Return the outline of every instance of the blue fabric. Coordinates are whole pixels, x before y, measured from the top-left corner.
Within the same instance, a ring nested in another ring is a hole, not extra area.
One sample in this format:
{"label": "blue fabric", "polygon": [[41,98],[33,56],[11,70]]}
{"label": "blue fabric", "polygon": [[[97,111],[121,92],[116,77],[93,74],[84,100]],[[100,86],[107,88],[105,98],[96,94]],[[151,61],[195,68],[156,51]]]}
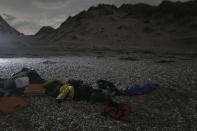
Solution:
{"label": "blue fabric", "polygon": [[123,88],[122,89],[122,90],[125,94],[130,96],[133,95],[140,95],[151,92],[157,88],[158,86],[158,84],[150,83],[146,84],[139,84]]}

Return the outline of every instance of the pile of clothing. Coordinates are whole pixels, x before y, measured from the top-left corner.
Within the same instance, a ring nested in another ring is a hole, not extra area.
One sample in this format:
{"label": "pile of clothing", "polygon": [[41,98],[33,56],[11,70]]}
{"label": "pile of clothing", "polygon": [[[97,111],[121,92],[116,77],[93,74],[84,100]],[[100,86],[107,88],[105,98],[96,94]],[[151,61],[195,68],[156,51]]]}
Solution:
{"label": "pile of clothing", "polygon": [[41,78],[39,74],[33,69],[25,68],[14,74],[8,79],[0,79],[0,110],[6,114],[23,108],[28,106],[30,104],[19,96],[25,94],[45,94],[49,96],[53,97],[59,102],[66,100],[77,100],[75,101],[84,100],[94,102],[100,102],[105,103],[105,108],[102,114],[104,116],[108,116],[116,119],[125,121],[130,122],[128,116],[131,111],[130,105],[126,104],[113,102],[112,97],[122,95],[129,95],[127,96],[136,95],[140,95],[145,93],[149,93],[158,87],[158,85],[153,83],[135,85],[122,88],[120,90],[111,82],[104,80],[100,80],[96,81],[95,86],[93,87],[87,84],[80,80],[71,79],[65,82],[58,80],[49,80],[47,81]]}
{"label": "pile of clothing", "polygon": [[84,100],[96,102],[104,102],[111,101],[111,97],[115,95],[121,95],[121,93],[113,84],[113,83],[103,80],[99,80],[95,83],[97,83],[97,87],[96,89],[91,87],[90,85],[84,83],[83,81],[79,80],[70,79],[65,83],[61,81],[57,80],[51,80],[43,84],[43,86],[46,90],[46,94],[47,94],[53,97],[57,97],[55,98],[60,101],[63,100],[67,99],[68,100]]}
{"label": "pile of clothing", "polygon": [[35,70],[27,68],[24,68],[18,72],[14,74],[9,78],[5,79],[0,79],[0,110],[6,114],[11,113],[9,112],[14,112],[21,109],[26,107],[29,106],[29,103],[21,97],[19,96],[23,94],[24,94],[24,90],[27,89],[28,86],[32,84],[40,84],[45,83],[45,80],[41,78],[37,72]]}
{"label": "pile of clothing", "polygon": [[35,70],[27,68],[23,68],[23,69],[16,73],[11,76],[12,77],[5,79],[1,79],[0,77],[0,98],[1,98],[12,95],[13,94],[18,94],[23,93],[23,92],[27,86],[28,87],[31,84],[38,84],[45,83],[46,81],[40,77],[38,73]]}

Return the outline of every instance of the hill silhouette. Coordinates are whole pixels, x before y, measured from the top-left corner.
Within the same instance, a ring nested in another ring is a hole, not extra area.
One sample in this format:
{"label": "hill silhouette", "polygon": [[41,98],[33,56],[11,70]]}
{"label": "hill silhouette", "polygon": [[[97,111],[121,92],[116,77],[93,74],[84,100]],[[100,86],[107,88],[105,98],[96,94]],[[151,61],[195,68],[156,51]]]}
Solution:
{"label": "hill silhouette", "polygon": [[19,35],[20,33],[10,26],[0,17],[0,31],[4,34],[16,34],[21,37],[17,38],[17,42],[14,40],[10,42],[15,46],[18,43],[23,43],[21,47],[28,48],[28,52],[32,52],[29,50],[44,51],[53,51],[55,48],[58,52],[73,51],[93,51],[97,50],[104,51],[126,51],[134,49],[151,50],[173,50],[171,51],[181,50],[185,52],[196,51],[197,49],[197,1],[177,2],[163,1],[159,6],[153,6],[141,3],[132,5],[133,4],[124,4],[119,7],[112,5],[101,4],[95,7],[91,7],[87,10],[83,11],[76,15],[68,17],[57,29],[48,26],[42,27],[34,36],[27,36]]}
{"label": "hill silhouette", "polygon": [[133,5],[129,4],[124,4],[119,7],[113,5],[109,5],[101,4],[95,7],[91,7],[86,11],[81,12],[75,16],[70,17],[64,22],[60,26],[60,27],[54,30],[50,30],[48,34],[44,33],[46,37],[40,37],[37,33],[38,38],[49,41],[53,44],[64,46],[64,47],[73,49],[77,48],[84,49],[88,48],[93,49],[126,49],[136,47],[144,48],[151,47],[158,48],[156,47],[169,48],[191,48],[196,47],[196,44],[193,44],[197,41],[196,37],[197,21],[197,1],[181,2],[177,2],[163,1],[160,5],[156,6],[147,5],[142,3]]}

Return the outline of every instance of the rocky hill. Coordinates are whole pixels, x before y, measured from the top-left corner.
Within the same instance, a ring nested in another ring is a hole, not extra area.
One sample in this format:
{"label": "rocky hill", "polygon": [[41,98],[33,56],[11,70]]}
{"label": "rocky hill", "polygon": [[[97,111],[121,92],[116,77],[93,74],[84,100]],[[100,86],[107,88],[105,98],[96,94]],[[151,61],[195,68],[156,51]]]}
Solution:
{"label": "rocky hill", "polygon": [[41,38],[51,34],[55,31],[55,29],[49,26],[45,26],[43,27],[34,35],[37,36],[41,37]]}
{"label": "rocky hill", "polygon": [[40,37],[39,33],[36,34],[37,38],[49,41],[53,44],[60,45],[63,47],[70,49],[74,49],[78,48],[83,49],[99,49],[103,50],[114,49],[126,49],[135,47],[144,48],[171,48],[192,49],[196,47],[197,37],[197,1],[183,2],[174,2],[164,1],[158,6],[152,6],[144,4],[137,4],[135,5],[125,4],[117,8],[116,6],[110,5],[106,5],[102,4],[95,7],[90,7],[87,11],[83,11],[77,15],[69,18],[58,28],[54,30],[49,28],[49,27],[44,31],[45,37]]}
{"label": "rocky hill", "polygon": [[25,43],[23,39],[24,35],[12,27],[0,16],[0,55],[6,55],[6,56],[11,54],[16,55],[14,54],[19,54],[23,52],[24,43]]}
{"label": "rocky hill", "polygon": [[9,35],[19,35],[22,33],[20,33],[15,29],[12,27],[0,16],[0,34]]}
{"label": "rocky hill", "polygon": [[181,2],[173,2],[165,1],[157,6],[152,6],[145,4],[137,4],[133,5],[129,4],[124,4],[119,7],[112,5],[107,5],[101,4],[95,7],[91,7],[87,10],[81,12],[75,16],[71,16],[56,29],[47,26],[42,28],[33,36],[24,36],[13,28],[0,16],[0,55],[5,53],[18,54],[16,53],[31,54],[35,54],[35,52],[39,55],[42,51],[46,56],[49,52],[53,54],[59,52],[62,56],[66,51],[88,52],[101,51],[126,52],[138,49],[143,50],[152,50],[156,51],[163,50],[168,51],[172,50],[173,52],[179,50],[185,52],[197,52],[197,1]]}

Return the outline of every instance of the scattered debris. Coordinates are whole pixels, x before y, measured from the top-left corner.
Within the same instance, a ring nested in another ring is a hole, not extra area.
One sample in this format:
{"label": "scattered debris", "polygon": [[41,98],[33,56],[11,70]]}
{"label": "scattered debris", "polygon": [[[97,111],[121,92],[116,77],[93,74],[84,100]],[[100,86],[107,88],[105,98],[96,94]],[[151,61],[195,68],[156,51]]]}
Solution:
{"label": "scattered debris", "polygon": [[[131,111],[130,106],[126,104],[124,104],[113,102],[112,98],[113,96],[126,95],[144,94],[152,91],[159,85],[155,84],[146,84],[136,85],[124,88],[123,87],[120,91],[112,82],[104,80],[99,80],[95,82],[96,88],[84,83],[82,80],[78,80],[70,79],[65,83],[59,80],[51,80],[47,81],[43,80],[35,70],[27,68],[23,68],[22,70],[14,74],[8,79],[0,79],[0,94],[2,98],[0,100],[0,110],[6,114],[13,112],[28,106],[29,104],[28,102],[22,99],[19,95],[26,94],[31,94],[35,95],[42,94],[46,94],[50,96],[55,97],[58,102],[65,100],[83,100],[95,102],[99,102],[106,103],[104,112],[102,114],[105,116],[109,116],[118,120],[126,121],[130,123],[128,116]],[[8,94],[12,96],[5,96],[1,90],[5,88],[5,87],[11,90]],[[15,91],[20,90],[20,94]]]}

